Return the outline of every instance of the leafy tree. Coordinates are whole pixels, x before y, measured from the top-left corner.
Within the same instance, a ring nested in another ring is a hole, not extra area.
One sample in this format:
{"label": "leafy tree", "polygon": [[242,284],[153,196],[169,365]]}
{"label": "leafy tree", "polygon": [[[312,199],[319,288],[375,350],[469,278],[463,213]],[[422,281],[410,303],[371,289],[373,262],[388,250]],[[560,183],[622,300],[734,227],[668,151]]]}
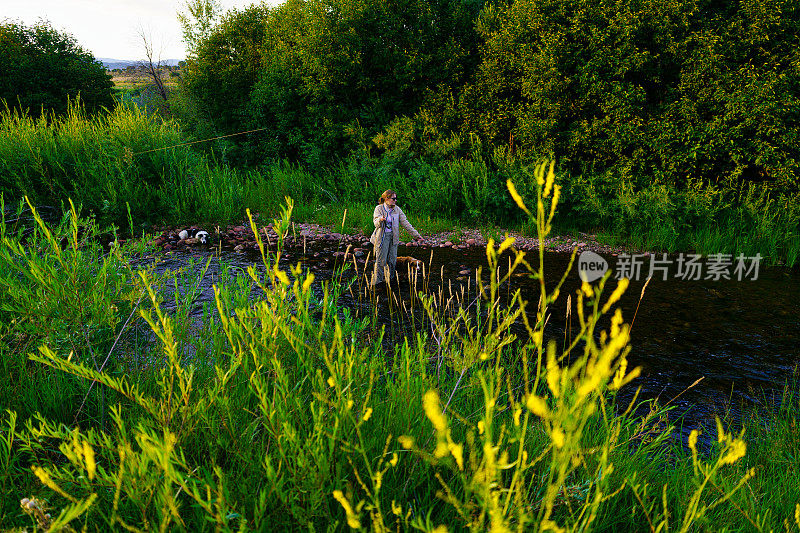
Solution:
{"label": "leafy tree", "polygon": [[396,117],[415,114],[430,93],[439,87],[464,84],[477,60],[477,38],[472,24],[481,6],[480,1],[444,0],[290,0],[273,9],[257,8],[231,12],[197,48],[197,56],[188,72],[187,86],[191,94],[201,102],[218,131],[231,132],[270,126],[269,133],[250,138],[253,158],[287,158],[324,165],[367,143]]}
{"label": "leafy tree", "polygon": [[490,143],[516,143],[522,150],[537,156],[556,154],[580,163],[591,163],[601,167],[632,159],[641,165],[653,164],[648,147],[651,121],[657,116],[680,72],[680,57],[691,6],[680,0],[644,0],[636,2],[573,0],[520,0],[483,11],[478,28],[484,38],[483,59],[474,84],[466,93],[463,103],[465,117],[473,130],[481,132]]}
{"label": "leafy tree", "polygon": [[13,22],[6,21],[0,24],[0,96],[10,107],[28,111],[34,116],[39,116],[43,110],[63,114],[67,112],[69,99],[78,97],[88,111],[95,111],[103,107],[110,107],[114,104],[111,76],[107,74],[105,68],[91,54],[80,47],[71,35],[59,33],[46,22],[41,22],[29,27]]}
{"label": "leafy tree", "polygon": [[185,11],[178,12],[177,17],[182,29],[184,42],[186,43],[188,49],[189,55],[196,55],[199,44],[208,37],[214,28],[219,22],[222,11],[221,4],[216,0],[187,0],[184,4]]}
{"label": "leafy tree", "polygon": [[273,141],[270,155],[288,154],[313,164],[325,165],[339,156],[371,144],[374,137],[398,117],[413,115],[437,92],[460,86],[468,79],[476,62],[477,38],[472,25],[482,3],[451,0],[289,0],[271,14],[264,46],[264,70],[251,99],[251,115],[256,123],[273,123],[282,126],[276,130],[286,136]]}
{"label": "leafy tree", "polygon": [[687,37],[687,53],[674,94],[667,105],[653,142],[666,173],[673,176],[693,178],[734,187],[741,193],[748,181],[764,184],[781,191],[796,193],[800,188],[800,4],[785,0],[744,0],[732,4],[737,8],[733,11],[728,3],[702,10],[704,26]]}
{"label": "leafy tree", "polygon": [[715,2],[704,0],[640,0],[633,2],[578,0],[517,0],[489,6],[483,11],[477,27],[484,40],[481,62],[473,83],[462,93],[461,108],[466,130],[480,134],[490,145],[507,144],[531,157],[557,155],[573,173],[613,173],[616,182],[643,188],[657,177],[681,189],[694,180],[723,185],[750,180],[771,181],[783,189],[798,189],[798,129],[800,106],[800,6],[788,0],[750,0]]}
{"label": "leafy tree", "polygon": [[192,119],[199,123],[195,128],[200,135],[235,133],[247,128],[247,107],[252,89],[259,77],[263,62],[262,48],[265,34],[265,26],[269,8],[262,6],[251,6],[243,10],[232,10],[223,16],[219,25],[204,39],[197,44],[195,56],[188,58],[185,66],[182,70],[183,90],[192,103]]}

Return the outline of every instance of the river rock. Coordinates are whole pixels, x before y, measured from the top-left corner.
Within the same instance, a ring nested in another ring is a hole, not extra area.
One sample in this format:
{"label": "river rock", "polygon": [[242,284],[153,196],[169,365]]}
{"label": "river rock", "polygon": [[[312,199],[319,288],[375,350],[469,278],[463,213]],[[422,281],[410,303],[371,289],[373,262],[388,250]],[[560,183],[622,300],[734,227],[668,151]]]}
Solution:
{"label": "river rock", "polygon": [[477,244],[477,243],[476,239],[472,238],[466,240],[466,244],[470,246],[473,246]]}

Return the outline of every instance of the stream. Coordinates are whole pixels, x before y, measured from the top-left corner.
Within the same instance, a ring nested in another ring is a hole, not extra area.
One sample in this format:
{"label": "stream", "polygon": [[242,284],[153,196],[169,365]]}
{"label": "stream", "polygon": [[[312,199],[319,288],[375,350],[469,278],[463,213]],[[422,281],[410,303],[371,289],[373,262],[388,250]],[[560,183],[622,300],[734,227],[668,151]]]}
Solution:
{"label": "stream", "polygon": [[[637,312],[645,275],[633,280],[619,304],[626,323],[635,317],[631,333],[630,367],[640,366],[643,373],[626,388],[628,397],[640,386],[642,399],[656,398],[675,407],[674,412],[684,417],[684,428],[713,425],[714,417],[728,412],[735,419],[742,405],[761,405],[774,394],[781,392],[800,361],[800,271],[760,266],[756,280],[752,274],[739,282],[731,269],[731,279],[681,279],[676,277],[677,256],[669,256],[673,265],[665,281],[658,275],[648,283]],[[485,250],[481,248],[466,249],[406,247],[401,245],[398,254],[413,256],[424,261],[429,274],[430,292],[452,287],[455,293],[469,282],[474,295],[474,272],[480,266],[487,267]],[[245,269],[251,265],[261,266],[260,255],[195,248],[190,250],[170,253],[159,257],[157,271],[162,272],[186,267],[192,258],[197,274],[211,255],[211,265],[201,281],[194,312],[201,314],[203,305],[214,300],[212,286],[218,278],[222,261],[246,276]],[[282,268],[301,260],[320,281],[333,279],[335,265],[341,265],[343,256],[336,256],[336,243],[313,242],[304,250],[288,250],[289,257],[281,261]],[[563,341],[568,329],[565,317],[567,295],[579,290],[581,281],[574,265],[557,302],[552,305],[545,337]],[[570,254],[547,252],[544,257],[547,287],[554,287],[568,266]],[[502,289],[503,294],[519,289],[533,311],[539,294],[538,281],[525,276],[515,276]],[[339,304],[363,315],[369,311],[369,299],[344,291]],[[409,282],[401,282],[399,297],[409,299]],[[603,302],[617,284],[612,276],[604,290]],[[389,313],[379,311],[379,321],[390,329]],[[612,269],[621,257],[603,256]],[[572,332],[578,331],[573,302]],[[507,270],[507,259],[500,260],[501,274]],[[384,295],[378,304],[385,307],[388,300]],[[315,290],[321,291],[321,284],[314,283]],[[364,269],[362,256],[358,268]]]}

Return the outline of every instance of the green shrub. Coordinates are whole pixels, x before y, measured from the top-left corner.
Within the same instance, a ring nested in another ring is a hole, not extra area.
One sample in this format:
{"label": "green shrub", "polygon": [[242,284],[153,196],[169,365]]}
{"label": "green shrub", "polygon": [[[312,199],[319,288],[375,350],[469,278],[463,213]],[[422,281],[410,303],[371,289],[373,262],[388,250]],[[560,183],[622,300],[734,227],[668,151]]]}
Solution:
{"label": "green shrub", "polygon": [[90,113],[114,106],[113,84],[103,65],[79,45],[71,35],[58,32],[47,22],[39,22],[29,27],[5,19],[0,25],[0,63],[3,67],[0,79],[0,105],[35,117],[67,114],[70,109],[70,102],[79,99],[82,106]]}

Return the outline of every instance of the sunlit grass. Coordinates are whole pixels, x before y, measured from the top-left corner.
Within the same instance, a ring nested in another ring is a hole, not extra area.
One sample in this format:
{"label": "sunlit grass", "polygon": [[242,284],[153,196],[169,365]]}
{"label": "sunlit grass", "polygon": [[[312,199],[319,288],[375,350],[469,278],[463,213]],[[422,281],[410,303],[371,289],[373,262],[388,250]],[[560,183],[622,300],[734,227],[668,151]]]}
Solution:
{"label": "sunlit grass", "polygon": [[[559,298],[559,285],[540,276],[541,300],[531,303],[504,288],[515,270],[542,272],[544,251],[528,255],[513,250],[512,240],[488,243],[488,269],[475,274],[464,287],[434,286],[426,270],[406,294],[370,292],[363,267],[355,263],[322,287],[302,265],[285,265],[280,246],[262,250],[260,263],[239,276],[224,268],[216,280],[214,308],[205,308],[200,324],[188,319],[202,275],[180,272],[160,278],[125,266],[146,247],[116,247],[107,255],[91,245],[95,229],[72,210],[60,225],[49,225],[34,214],[25,227],[2,224],[0,339],[3,368],[20,379],[0,381],[0,397],[9,410],[0,417],[0,522],[9,527],[97,529],[276,530],[288,529],[457,530],[769,530],[795,527],[798,486],[796,398],[787,392],[781,408],[746,419],[743,435],[720,426],[711,437],[675,443],[664,407],[618,403],[616,391],[638,373],[627,364],[629,327],[617,302],[626,285],[585,284],[571,299],[573,337],[556,341],[543,335],[546,321],[566,319],[552,316],[549,306]],[[545,166],[540,168],[536,198],[516,198],[532,206],[537,236],[546,238],[552,219],[543,202],[556,190]],[[293,202],[288,202],[272,225],[280,236],[290,229]],[[344,291],[358,292],[366,306],[344,310],[337,298]],[[391,313],[391,332],[377,326],[373,310]],[[162,294],[167,285],[185,295],[166,306]],[[512,334],[510,324],[523,322],[525,339]],[[382,339],[389,334],[399,341],[388,351]],[[511,264],[498,260],[503,250],[512,252]],[[252,288],[260,287],[259,299],[250,300]]]}
{"label": "sunlit grass", "polygon": [[[498,187],[502,174],[514,177],[523,191],[530,190],[534,165],[507,159],[490,164],[485,161],[418,162],[401,169],[384,160],[350,160],[328,169],[306,169],[289,162],[266,162],[258,168],[234,169],[219,163],[216,153],[193,150],[207,140],[186,138],[176,120],[166,120],[126,103],[106,112],[87,117],[76,102],[66,116],[35,119],[7,109],[0,112],[0,190],[10,202],[28,196],[34,204],[63,210],[67,198],[74,198],[100,221],[128,229],[129,213],[136,224],[136,234],[155,223],[224,224],[241,223],[248,208],[267,217],[275,216],[288,195],[296,200],[296,220],[318,223],[340,232],[345,208],[351,213],[346,231],[372,233],[371,211],[383,189],[392,188],[400,193],[402,207],[412,223],[423,235],[449,234],[467,227],[480,229],[486,238],[499,238],[507,230],[516,230],[527,237],[536,235],[535,226],[515,209],[507,192]],[[693,186],[679,192],[657,182],[641,190],[609,191],[602,193],[587,180],[566,177],[575,200],[560,208],[553,223],[561,232],[599,231],[599,243],[651,251],[761,254],[765,262],[795,265],[800,255],[800,201],[792,195],[778,195],[764,187],[751,186],[734,199],[732,191]]]}

